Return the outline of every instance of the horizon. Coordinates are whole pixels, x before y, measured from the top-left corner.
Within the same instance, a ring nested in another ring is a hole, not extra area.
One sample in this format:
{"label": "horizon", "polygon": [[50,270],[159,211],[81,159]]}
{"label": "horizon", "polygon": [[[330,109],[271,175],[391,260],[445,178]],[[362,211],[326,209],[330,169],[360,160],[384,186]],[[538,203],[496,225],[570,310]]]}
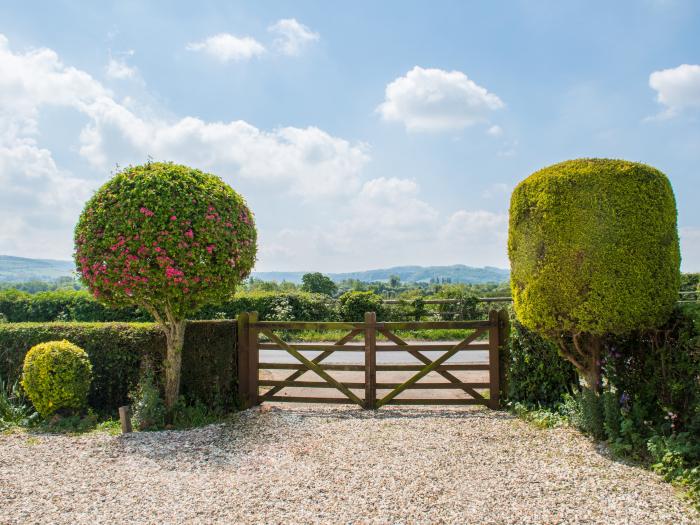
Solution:
{"label": "horizon", "polygon": [[505,10],[491,4],[471,5],[451,1],[435,5],[359,2],[339,8],[309,1],[296,2],[171,4],[167,8],[130,1],[104,5],[80,5],[66,1],[0,6],[0,176],[4,190],[0,198],[0,252],[20,257],[71,261],[73,228],[87,199],[120,166],[154,160],[173,160],[219,175],[246,199],[255,215],[260,237],[256,272],[300,272],[345,273],[410,265],[509,268],[506,250],[509,194],[517,183],[538,169],[574,157],[613,157],[648,163],[668,175],[676,195],[683,272],[700,272],[700,212],[697,167],[700,163],[700,3],[684,0],[646,0],[642,2],[514,2]]}

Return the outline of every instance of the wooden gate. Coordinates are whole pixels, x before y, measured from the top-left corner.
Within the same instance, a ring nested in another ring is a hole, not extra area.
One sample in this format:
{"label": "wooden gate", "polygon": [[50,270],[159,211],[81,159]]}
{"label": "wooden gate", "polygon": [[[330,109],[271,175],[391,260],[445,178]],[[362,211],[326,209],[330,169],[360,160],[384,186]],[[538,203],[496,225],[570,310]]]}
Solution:
{"label": "wooden gate", "polygon": [[[499,407],[499,393],[504,387],[499,371],[499,347],[507,340],[508,318],[505,310],[491,310],[488,321],[377,322],[375,312],[366,313],[364,322],[293,322],[259,321],[256,313],[241,313],[238,318],[238,376],[239,398],[245,407],[267,402],[352,403],[367,409],[376,409],[386,405],[485,405],[494,409]],[[432,330],[436,329],[465,330],[469,334],[457,341],[433,343],[407,341],[396,333],[400,330]],[[284,341],[284,334],[299,330],[310,331],[345,331],[344,335],[334,342],[300,343]],[[426,391],[451,389],[460,392],[460,397],[444,398],[398,397],[405,391],[418,389]],[[303,395],[282,395],[283,389],[330,389],[340,391],[341,397],[320,397]],[[363,352],[364,364],[328,363],[329,358],[339,352]],[[401,352],[414,358],[411,364],[377,363],[377,353]],[[448,363],[459,352],[480,351],[487,356],[487,362],[471,363]],[[402,382],[377,382],[377,372],[416,372]],[[355,373],[364,372],[364,381],[344,380],[333,376],[328,372]],[[260,362],[261,351],[269,354],[280,352],[291,362],[270,361]],[[477,381],[461,378],[457,374],[464,371],[487,373],[487,380]],[[316,376],[314,381],[301,380],[306,373]],[[421,382],[431,375],[442,382]],[[271,371],[286,374],[280,378],[273,378]],[[425,352],[440,353],[438,358],[430,358]],[[303,355],[312,351],[318,354],[313,357]],[[355,341],[361,335],[364,341]],[[379,333],[382,341],[376,341]]]}

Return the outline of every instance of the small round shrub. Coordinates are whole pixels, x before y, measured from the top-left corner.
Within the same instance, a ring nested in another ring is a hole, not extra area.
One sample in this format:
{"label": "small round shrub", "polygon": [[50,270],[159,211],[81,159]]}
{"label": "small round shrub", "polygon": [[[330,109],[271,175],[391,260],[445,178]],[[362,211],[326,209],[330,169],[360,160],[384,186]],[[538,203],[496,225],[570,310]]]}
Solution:
{"label": "small round shrub", "polygon": [[47,417],[60,410],[78,411],[86,406],[87,398],[92,378],[92,366],[86,352],[67,340],[45,342],[32,347],[25,356],[22,378],[22,386],[39,414],[43,417]]}

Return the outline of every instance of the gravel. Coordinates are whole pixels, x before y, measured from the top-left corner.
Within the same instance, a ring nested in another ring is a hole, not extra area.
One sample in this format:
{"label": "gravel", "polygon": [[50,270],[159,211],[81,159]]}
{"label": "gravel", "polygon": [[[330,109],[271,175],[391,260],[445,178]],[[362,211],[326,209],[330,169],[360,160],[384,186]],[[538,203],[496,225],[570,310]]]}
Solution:
{"label": "gravel", "polygon": [[14,433],[0,436],[0,523],[408,523],[511,524],[700,524],[700,516],[654,473],[610,459],[603,449],[569,428],[540,430],[505,413],[478,408],[461,409],[388,407],[375,412],[348,407],[289,406],[256,408],[236,414],[230,422],[186,431],[170,431],[113,436],[101,432],[79,436]]}

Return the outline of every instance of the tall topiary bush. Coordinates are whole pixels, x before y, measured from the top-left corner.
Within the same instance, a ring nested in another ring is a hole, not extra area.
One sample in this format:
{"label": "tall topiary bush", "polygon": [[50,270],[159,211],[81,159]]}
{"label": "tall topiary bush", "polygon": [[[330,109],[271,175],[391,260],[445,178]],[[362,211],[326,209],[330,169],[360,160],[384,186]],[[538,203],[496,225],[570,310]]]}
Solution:
{"label": "tall topiary bush", "polygon": [[118,173],[88,201],[75,229],[75,261],[84,282],[98,299],[112,306],[135,305],[150,313],[165,333],[167,350],[165,365],[165,401],[167,409],[172,409],[177,400],[179,392],[181,360],[186,317],[205,305],[220,302],[231,295],[236,285],[249,275],[256,256],[256,232],[252,214],[241,196],[219,178],[182,165],[150,162],[141,166],[129,167]]}
{"label": "tall topiary bush", "polygon": [[601,345],[603,336],[657,327],[667,320],[677,299],[680,281],[680,260],[675,201],[670,183],[663,173],[647,165],[619,160],[597,159],[579,159],[550,166],[531,175],[516,187],[511,198],[508,248],[511,266],[511,285],[516,315],[526,327],[546,336],[558,344],[564,357],[573,363],[593,390],[598,391],[600,384]]}

